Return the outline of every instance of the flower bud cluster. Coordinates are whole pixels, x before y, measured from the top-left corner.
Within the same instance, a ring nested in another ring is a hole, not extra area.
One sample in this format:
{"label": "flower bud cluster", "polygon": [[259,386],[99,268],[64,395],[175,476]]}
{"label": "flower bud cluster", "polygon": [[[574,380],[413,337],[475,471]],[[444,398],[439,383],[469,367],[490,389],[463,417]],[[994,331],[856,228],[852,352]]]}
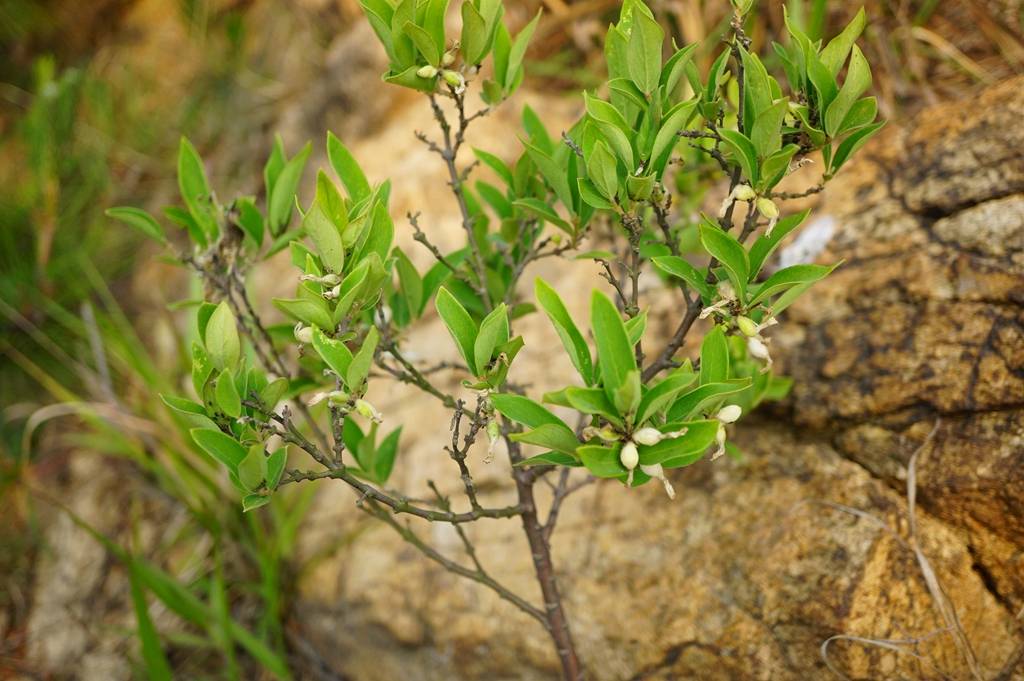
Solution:
{"label": "flower bud cluster", "polygon": [[643,427],[634,432],[628,439],[624,440],[619,453],[619,461],[628,471],[626,485],[631,487],[635,469],[639,466],[642,472],[650,476],[661,480],[670,499],[675,499],[675,491],[671,484],[666,478],[661,464],[640,465],[638,445],[653,446],[664,440],[677,438],[686,434],[686,429],[664,433],[653,427]]}

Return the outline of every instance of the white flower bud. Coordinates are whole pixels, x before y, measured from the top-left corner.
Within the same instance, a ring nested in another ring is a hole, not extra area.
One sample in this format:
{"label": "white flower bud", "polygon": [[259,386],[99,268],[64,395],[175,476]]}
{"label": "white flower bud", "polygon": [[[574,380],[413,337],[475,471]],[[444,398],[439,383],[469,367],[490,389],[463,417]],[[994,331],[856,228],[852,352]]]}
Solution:
{"label": "white flower bud", "polygon": [[725,453],[725,446],[727,434],[724,424],[720,424],[716,436],[717,447],[711,458],[712,461],[716,460]]}
{"label": "white flower bud", "polygon": [[465,89],[465,81],[462,75],[457,72],[450,70],[445,70],[441,72],[441,74],[447,84],[455,89],[456,94],[461,94]]}
{"label": "white flower bud", "polygon": [[310,344],[313,340],[313,332],[312,327],[297,323],[294,329],[294,336],[297,341],[306,344]]}
{"label": "white flower bud", "polygon": [[666,492],[671,501],[675,499],[675,491],[672,485],[665,475],[662,465],[659,462],[658,464],[646,465],[641,465],[640,467],[643,472],[653,478],[661,480]]}
{"label": "white flower bud", "polygon": [[745,316],[741,316],[736,319],[737,328],[746,336],[751,337],[756,336],[759,332],[759,327],[753,320]]}
{"label": "white flower bud", "polygon": [[665,438],[660,431],[652,427],[644,427],[634,432],[632,438],[634,442],[641,445],[652,446],[657,444]]}
{"label": "white flower bud", "polygon": [[449,52],[445,52],[442,58],[442,66],[451,66],[455,61],[455,54],[451,51],[447,51]]}
{"label": "white flower bud", "polygon": [[620,461],[625,468],[629,470],[626,483],[627,486],[632,486],[634,474],[634,470],[637,466],[639,462],[639,454],[636,444],[631,441],[626,441],[623,445],[620,454]]}
{"label": "white flower bud", "polygon": [[765,197],[757,198],[756,205],[758,212],[770,221],[766,230],[766,236],[770,237],[773,230],[778,221],[780,213],[778,208],[774,202]]}
{"label": "white flower bud", "polygon": [[762,216],[770,220],[779,218],[779,210],[775,203],[770,199],[766,197],[761,197],[757,199],[755,204],[758,211]]}
{"label": "white flower bud", "polygon": [[637,447],[635,443],[631,441],[628,441],[624,443],[620,452],[620,461],[624,467],[631,471],[636,468],[639,462],[639,455]]}
{"label": "white flower bud", "polygon": [[724,424],[730,424],[736,422],[742,414],[742,408],[737,405],[728,405],[719,410],[715,417],[719,421]]}
{"label": "white flower bud", "polygon": [[340,295],[341,287],[340,283],[322,294],[325,299],[332,300],[337,299]]}
{"label": "white flower bud", "polygon": [[750,201],[756,199],[756,192],[748,185],[744,184],[740,184],[736,186],[724,200],[721,205],[719,213],[719,217],[724,217],[734,202],[738,201]]}
{"label": "white flower bud", "polygon": [[330,391],[318,392],[306,402],[310,406],[314,406],[326,400],[333,405],[344,404],[349,400],[349,394],[343,391],[336,390]]}
{"label": "white flower bud", "polygon": [[427,65],[420,68],[416,73],[418,77],[426,79],[431,79],[436,77],[438,73],[438,69],[431,65]]}
{"label": "white flower bud", "polygon": [[382,423],[382,415],[368,401],[359,398],[355,403],[355,409],[357,413],[377,423]]}
{"label": "white flower bud", "polygon": [[750,355],[755,358],[765,360],[768,368],[772,366],[772,360],[767,345],[760,339],[756,337],[752,337],[747,339],[747,348]]}
{"label": "white flower bud", "polygon": [[500,424],[496,419],[492,418],[488,423],[486,429],[487,436],[489,441],[487,454],[485,456],[484,463],[488,464],[492,462],[495,448],[500,438]]}

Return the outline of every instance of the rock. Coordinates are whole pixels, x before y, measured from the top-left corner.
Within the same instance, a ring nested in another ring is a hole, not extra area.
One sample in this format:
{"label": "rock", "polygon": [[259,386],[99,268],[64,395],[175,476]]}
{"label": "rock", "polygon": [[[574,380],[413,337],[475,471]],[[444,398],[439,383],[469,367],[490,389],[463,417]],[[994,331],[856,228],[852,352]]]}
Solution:
{"label": "rock", "polygon": [[[995,678],[1020,642],[1022,516],[1021,445],[1020,230],[1015,196],[1023,179],[1010,148],[998,150],[996,168],[983,155],[970,164],[970,144],[995,151],[997,136],[1024,135],[1024,128],[994,109],[1024,110],[1019,81],[988,93],[974,119],[956,118],[952,106],[927,113],[907,130],[892,130],[838,181],[826,200],[836,229],[821,259],[848,263],[796,308],[777,340],[781,359],[798,382],[789,410],[738,428],[743,461],[699,462],[674,479],[680,498],[670,503],[656,485],[629,492],[612,482],[587,486],[565,504],[553,544],[562,590],[588,679],[829,679],[821,645],[837,635],[827,648],[828,663],[851,679],[971,678],[970,663],[950,633],[911,546],[915,537],[956,611],[983,678]],[[442,570],[381,525],[361,526],[358,534],[302,584],[301,628],[327,663],[353,679],[401,678],[416,681],[485,679],[526,680],[555,678],[558,663],[541,626],[485,588]],[[441,449],[448,426],[429,399],[395,389],[381,398],[385,413],[410,414],[395,486],[418,496],[431,478],[459,499],[454,467]],[[540,600],[522,533],[516,521],[486,521],[467,528],[490,575],[535,603]],[[354,497],[339,484],[322,487],[314,513],[327,513],[324,534],[304,541],[303,551],[314,555],[340,526],[352,528]],[[537,368],[514,378],[538,393],[564,379],[562,358],[537,342],[521,365]],[[485,466],[480,452],[469,460],[488,506],[511,503],[507,458]],[[939,417],[942,424],[919,456],[915,536],[910,534],[905,467]],[[413,347],[431,362],[448,350],[443,330],[430,321],[413,336]],[[460,544],[447,528],[414,523],[410,526],[447,556],[462,561]],[[576,267],[549,267],[543,274],[565,290],[593,287],[592,273]],[[867,640],[917,640],[901,651],[863,642]],[[531,316],[517,330],[528,334],[549,332]],[[453,224],[440,213],[432,224]]]}
{"label": "rock", "polygon": [[900,487],[910,451],[941,421],[934,444],[921,462],[918,481],[922,505],[961,531],[974,558],[973,568],[986,577],[1005,609],[1017,613],[1024,603],[1024,412],[1024,156],[1020,152],[1024,131],[1018,119],[1024,108],[1023,81],[1018,78],[986,91],[971,107],[951,103],[928,111],[914,125],[888,131],[861,156],[827,194],[827,206],[839,226],[821,261],[847,261],[834,275],[791,309],[792,317],[805,324],[802,336],[792,340],[787,369],[795,377],[794,416],[798,424],[825,432],[842,453]]}

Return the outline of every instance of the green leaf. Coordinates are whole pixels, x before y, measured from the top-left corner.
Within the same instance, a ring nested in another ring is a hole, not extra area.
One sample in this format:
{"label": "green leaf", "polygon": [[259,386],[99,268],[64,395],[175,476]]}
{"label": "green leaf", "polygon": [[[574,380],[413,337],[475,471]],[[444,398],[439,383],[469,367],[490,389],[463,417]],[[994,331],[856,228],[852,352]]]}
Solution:
{"label": "green leaf", "polygon": [[403,28],[404,33],[409,36],[427,63],[434,66],[440,66],[442,46],[438,46],[430,34],[423,28],[411,22],[406,22]]}
{"label": "green leaf", "polygon": [[[345,252],[340,229],[344,225],[339,225],[331,216],[328,208],[330,200],[328,196],[332,190],[324,186],[330,182],[322,170],[318,175],[316,199],[303,219],[302,225],[313,241],[321,261],[328,271],[339,275],[344,270]],[[345,211],[340,211],[343,216]]]}
{"label": "green leaf", "polygon": [[271,497],[258,494],[251,494],[243,497],[242,504],[243,512],[248,512],[269,504],[271,500]]}
{"label": "green leaf", "polygon": [[[573,205],[566,169],[563,164],[555,162],[549,154],[532,144],[523,141],[524,146],[530,159],[537,167],[546,182],[554,190],[555,194],[565,207],[572,209]],[[514,179],[509,183],[509,187],[515,184]]]}
{"label": "green leaf", "polygon": [[534,401],[526,397],[514,394],[491,394],[490,399],[494,409],[511,420],[531,428],[536,428],[546,424],[562,426],[568,428],[567,424],[546,408]]}
{"label": "green leaf", "polygon": [[838,92],[835,76],[829,72],[828,68],[823,65],[818,56],[811,53],[808,58],[807,74],[817,94],[818,110],[823,113],[828,109]]}
{"label": "green leaf", "polygon": [[285,446],[273,451],[267,459],[266,486],[271,490],[275,490],[279,483],[285,468],[287,461],[287,450]]}
{"label": "green leaf", "polygon": [[854,153],[858,150],[885,125],[884,121],[863,128],[849,135],[839,146],[831,160],[830,169],[828,176],[830,177],[836,173]]}
{"label": "green leaf", "polygon": [[706,251],[720,262],[724,266],[737,295],[741,301],[745,299],[746,286],[749,276],[749,264],[746,251],[736,239],[721,229],[705,217],[699,228],[700,240]]}
{"label": "green leaf", "polygon": [[767,301],[773,296],[777,295],[795,286],[813,284],[828,275],[836,266],[829,266],[810,264],[800,264],[781,269],[769,277],[759,288],[750,302],[751,306]]}
{"label": "green leaf", "polygon": [[394,10],[388,0],[360,0],[360,4],[370,24],[384,47],[390,61],[394,62],[398,59],[394,49],[391,26]]}
{"label": "green leaf", "polygon": [[275,298],[271,301],[279,309],[294,318],[307,324],[324,329],[330,330],[334,326],[330,312],[326,304],[322,299],[315,301],[308,299],[281,299]]}
{"label": "green leaf", "polygon": [[485,19],[480,12],[472,2],[463,2],[461,12],[463,24],[461,34],[460,47],[464,59],[467,64],[475,65],[480,63],[486,54],[488,40],[489,36]]}
{"label": "green leaf", "polygon": [[577,178],[578,186],[582,200],[588,205],[600,210],[615,210],[616,206],[611,202],[602,196],[596,185],[590,180],[586,178]]}
{"label": "green leaf", "polygon": [[276,235],[282,232],[290,220],[297,190],[306,162],[311,151],[311,146],[308,142],[299,153],[285,164],[278,177],[268,201],[268,221],[271,233]]}
{"label": "green leaf", "polygon": [[740,47],[745,86],[744,90],[745,96],[743,130],[749,131],[753,129],[756,118],[771,106],[773,101],[773,86],[774,81],[769,74],[758,56]]}
{"label": "green leaf", "polygon": [[264,221],[263,216],[251,198],[241,198],[235,201],[235,208],[237,212],[237,217],[236,222],[240,228],[251,240],[258,247],[262,244],[264,236]]}
{"label": "green leaf", "polygon": [[379,342],[379,334],[375,326],[370,326],[360,350],[352,358],[345,376],[345,383],[350,390],[356,391],[360,389],[367,377],[373,361],[376,348]]}
{"label": "green leaf", "polygon": [[212,193],[208,184],[202,161],[195,148],[187,138],[182,137],[179,144],[178,167],[178,179],[180,194],[192,217],[206,236],[211,240],[217,235],[217,225],[212,210]]}
{"label": "green leaf", "polygon": [[506,185],[511,186],[514,184],[514,178],[511,170],[505,162],[495,155],[473,147],[473,153],[479,161],[493,170],[504,181]]}
{"label": "green leaf", "polygon": [[531,198],[524,198],[514,201],[513,205],[540,219],[556,226],[572,235],[573,231],[572,226],[558,215],[553,208],[539,199]]}
{"label": "green leaf", "polygon": [[414,316],[418,316],[423,309],[424,297],[424,290],[423,281],[415,267],[404,251],[396,247],[393,252],[395,257],[395,268],[398,274],[401,293]]}
{"label": "green leaf", "polygon": [[417,75],[420,67],[413,65],[401,71],[397,72],[391,72],[385,75],[384,81],[390,84],[398,85],[404,87],[427,93],[432,93],[436,90],[437,84],[437,78],[424,78]]}
{"label": "green leaf", "polygon": [[486,375],[493,354],[496,348],[509,341],[509,326],[507,308],[504,303],[500,303],[481,322],[474,344],[473,356],[476,364],[476,376],[481,377]]}
{"label": "green leaf", "polygon": [[872,78],[869,64],[860,49],[854,45],[846,78],[841,89],[828,108],[825,117],[825,130],[830,136],[835,137],[851,109],[863,93],[871,86]]}
{"label": "green leaf", "polygon": [[109,217],[120,221],[137,229],[147,236],[161,243],[167,242],[163,229],[155,219],[146,211],[131,207],[114,207],[106,210],[105,214]]}
{"label": "green leaf", "polygon": [[391,474],[398,451],[398,446],[402,429],[401,426],[388,434],[376,449],[373,460],[372,471],[377,481],[381,484],[386,483]]}
{"label": "green leaf", "polygon": [[834,77],[838,76],[849,53],[855,42],[866,26],[866,16],[863,6],[859,10],[854,18],[839,35],[832,39],[822,51],[820,57],[822,63]]}
{"label": "green leaf", "polygon": [[636,425],[643,425],[652,417],[667,408],[680,392],[690,386],[696,379],[696,375],[691,372],[680,372],[671,375],[656,384],[644,393],[637,410]]}
{"label": "green leaf", "polygon": [[665,116],[655,138],[651,155],[651,166],[656,176],[660,179],[671,157],[671,153],[675,148],[679,131],[683,128],[693,115],[696,109],[697,103],[695,100],[680,103],[673,107]]}
{"label": "green leaf", "polygon": [[[586,414],[598,415],[618,426],[623,426],[623,420],[605,391],[599,388],[591,388],[569,387],[564,392],[564,396],[570,407]],[[545,395],[545,401],[551,401],[549,398],[555,395]]]}
{"label": "green leaf", "polygon": [[262,404],[269,409],[273,409],[284,396],[287,392],[290,386],[289,380],[283,377],[279,377],[265,386],[260,392],[259,397]]}
{"label": "green leaf", "polygon": [[767,259],[786,236],[803,223],[811,211],[807,209],[799,213],[787,216],[779,220],[770,237],[762,235],[758,238],[750,249],[749,254],[750,267],[749,274],[751,280],[758,275]]}
{"label": "green leaf", "polygon": [[371,188],[360,166],[351,153],[338,137],[328,131],[327,142],[327,153],[330,164],[345,187],[352,200],[357,203],[369,197],[371,193]]}
{"label": "green leaf", "polygon": [[665,88],[665,93],[670,96],[674,94],[677,86],[683,75],[698,45],[694,43],[678,50],[669,58],[662,69],[660,77],[660,82]]}
{"label": "green leaf", "polygon": [[230,471],[234,472],[247,455],[246,449],[233,438],[218,430],[202,428],[197,428],[190,431],[193,440],[205,451],[216,460],[227,466]]}
{"label": "green leaf", "polygon": [[640,402],[642,391],[639,369],[628,372],[624,381],[614,392],[612,401],[618,413],[623,415],[628,423],[633,423],[636,412]]}
{"label": "green leaf", "polygon": [[343,342],[329,338],[318,328],[313,327],[313,343],[314,348],[326,364],[338,377],[343,379],[348,375],[353,359],[352,353]]}
{"label": "green leaf", "polygon": [[618,182],[617,161],[603,141],[598,141],[591,152],[586,164],[589,178],[604,197],[614,201],[618,191]]}
{"label": "green leaf", "polygon": [[215,397],[218,405],[223,413],[232,418],[238,418],[241,414],[241,400],[235,384],[234,378],[229,370],[224,370],[217,379]]}
{"label": "green leaf", "polygon": [[446,287],[441,287],[435,298],[435,306],[439,315],[446,326],[467,366],[472,370],[476,365],[474,358],[474,347],[478,330],[470,315]]}
{"label": "green leaf", "polygon": [[641,91],[649,95],[658,87],[661,73],[662,57],[662,48],[664,33],[657,21],[645,13],[634,13],[633,24],[630,34],[627,62],[630,77]]}
{"label": "green leaf", "polygon": [[560,452],[551,451],[544,453],[520,461],[513,465],[518,467],[522,467],[538,465],[548,465],[577,467],[581,465],[579,461],[575,456]]}
{"label": "green leaf", "polygon": [[220,302],[212,314],[206,326],[204,342],[208,354],[213,365],[218,369],[223,369],[233,367],[238,363],[240,355],[240,341],[234,316],[226,300]]}
{"label": "green leaf", "polygon": [[631,103],[641,109],[647,106],[646,96],[639,89],[631,79],[625,78],[615,78],[608,81],[608,87],[612,94],[611,99],[616,102],[616,94],[621,95]]}
{"label": "green leaf", "polygon": [[766,158],[781,148],[782,144],[782,130],[783,120],[788,112],[788,100],[782,99],[765,108],[755,119],[751,133],[751,141],[755,149],[758,158],[762,159]]}
{"label": "green leaf", "polygon": [[700,359],[700,385],[724,382],[729,378],[729,347],[722,326],[718,325],[705,335],[701,346]]}
{"label": "green leaf", "polygon": [[538,11],[534,18],[523,28],[513,41],[509,50],[506,69],[501,81],[506,95],[514,91],[522,77],[522,63],[527,48],[541,16],[541,11]]}
{"label": "green leaf", "polygon": [[738,131],[728,130],[720,130],[719,133],[726,148],[734,159],[739,163],[745,177],[753,184],[757,183],[759,176],[757,158],[757,152],[751,140]]}
{"label": "green leaf", "polygon": [[538,277],[535,281],[535,293],[538,303],[544,311],[554,327],[573,365],[587,385],[592,385],[594,381],[592,361],[589,348],[582,334],[574,322],[559,295],[550,285]]}
{"label": "green leaf", "polygon": [[433,43],[437,46],[439,51],[443,50],[446,43],[445,28],[445,22],[449,0],[426,0],[426,8],[423,14],[421,22],[430,36]]}
{"label": "green leaf", "polygon": [[197,394],[201,397],[204,395],[204,389],[207,382],[214,370],[214,366],[208,354],[201,344],[194,342],[192,346],[192,377],[193,385]]}
{"label": "green leaf", "polygon": [[259,489],[264,480],[265,470],[267,465],[264,450],[262,444],[256,444],[249,449],[245,457],[238,465],[237,472],[239,480],[244,488],[250,492]]}
{"label": "green leaf", "polygon": [[160,394],[161,400],[170,408],[181,413],[192,415],[207,416],[204,406],[188,399],[169,395]]}
{"label": "green leaf", "polygon": [[792,158],[799,150],[799,146],[795,144],[787,144],[786,146],[768,156],[761,164],[759,185],[756,189],[763,193],[773,188],[788,174]]}
{"label": "green leaf", "polygon": [[618,478],[628,476],[628,471],[621,463],[619,459],[619,452],[621,445],[610,446],[592,445],[582,445],[576,450],[576,454],[591,474],[599,478]]}
{"label": "green leaf", "polygon": [[707,283],[707,277],[682,257],[676,256],[656,256],[651,259],[655,266],[667,274],[680,278],[688,284],[704,299],[709,299],[713,297],[714,291],[711,285]]}
{"label": "green leaf", "polygon": [[128,570],[131,596],[136,617],[137,627],[137,635],[140,641],[146,678],[152,681],[172,681],[173,675],[169,664],[162,648],[158,634],[150,616],[148,606],[142,586],[142,581],[139,577],[133,563],[129,562]]}
{"label": "green leaf", "polygon": [[637,370],[636,359],[620,314],[608,297],[595,290],[591,299],[591,321],[604,388],[609,397],[613,396],[616,390],[626,382],[629,372]]}
{"label": "green leaf", "polygon": [[714,442],[720,423],[716,420],[701,420],[667,424],[658,429],[664,432],[682,431],[685,427],[685,434],[677,438],[663,440],[655,445],[638,447],[641,465],[651,465],[672,460],[678,460],[692,455],[703,454]]}
{"label": "green leaf", "polygon": [[744,390],[751,385],[751,378],[745,378],[722,383],[711,383],[703,385],[681,395],[669,409],[666,416],[669,421],[676,421],[687,420],[699,415],[700,411],[709,404],[717,401],[727,395],[738,393]]}
{"label": "green leaf", "polygon": [[573,431],[564,425],[548,424],[542,424],[536,428],[522,433],[515,433],[510,436],[513,441],[539,446],[556,451],[562,452],[570,455],[574,453],[579,444]]}

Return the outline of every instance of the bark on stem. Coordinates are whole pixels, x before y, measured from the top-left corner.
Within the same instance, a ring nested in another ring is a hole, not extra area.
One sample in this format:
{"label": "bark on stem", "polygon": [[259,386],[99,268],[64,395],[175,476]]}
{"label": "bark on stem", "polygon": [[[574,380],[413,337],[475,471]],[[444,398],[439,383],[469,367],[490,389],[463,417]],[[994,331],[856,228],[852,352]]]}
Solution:
{"label": "bark on stem", "polygon": [[535,479],[530,476],[527,470],[517,469],[514,476],[521,512],[520,514],[524,531],[527,537],[536,574],[542,593],[546,627],[555,646],[561,666],[563,681],[583,681],[583,672],[571,634],[568,621],[565,615],[554,572],[550,549],[545,537],[544,529],[538,518],[533,487]]}

